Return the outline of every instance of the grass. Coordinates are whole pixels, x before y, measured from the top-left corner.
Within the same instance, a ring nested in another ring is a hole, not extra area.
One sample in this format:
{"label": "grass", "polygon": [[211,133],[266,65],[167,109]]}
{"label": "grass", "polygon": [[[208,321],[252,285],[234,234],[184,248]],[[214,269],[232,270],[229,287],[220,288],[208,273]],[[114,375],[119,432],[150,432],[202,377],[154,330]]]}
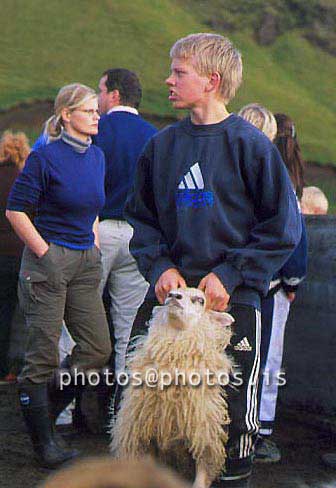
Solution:
{"label": "grass", "polygon": [[[23,101],[54,97],[59,87],[70,82],[79,81],[96,87],[100,74],[107,68],[121,66],[135,70],[141,78],[144,88],[143,108],[147,113],[173,114],[168,102],[164,80],[169,70],[169,48],[176,39],[191,32],[210,30],[204,23],[206,16],[199,16],[199,10],[186,0],[99,0],[71,0],[1,0],[1,18],[2,48],[0,52],[0,108],[5,109]],[[246,28],[230,36],[244,55],[244,83],[230,109],[235,110],[252,101],[258,101],[273,110],[288,113],[295,121],[304,156],[308,160],[336,164],[336,140],[334,136],[336,113],[336,100],[334,94],[334,81],[336,77],[336,58],[319,50],[302,38],[300,31],[291,31],[280,36],[273,45],[266,47],[259,46],[253,39],[252,32]]]}

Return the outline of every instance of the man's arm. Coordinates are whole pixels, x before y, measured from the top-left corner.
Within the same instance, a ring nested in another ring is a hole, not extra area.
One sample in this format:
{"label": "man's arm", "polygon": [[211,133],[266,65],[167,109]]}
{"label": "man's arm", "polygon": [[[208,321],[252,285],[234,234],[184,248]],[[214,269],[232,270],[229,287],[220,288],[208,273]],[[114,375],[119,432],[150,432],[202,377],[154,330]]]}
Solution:
{"label": "man's arm", "polygon": [[275,272],[281,268],[296,247],[301,237],[301,222],[296,198],[286,168],[276,147],[272,145],[266,154],[255,159],[257,164],[246,168],[247,179],[246,183],[247,189],[255,206],[255,222],[250,230],[248,242],[244,248],[236,248],[226,254],[224,262],[214,268],[212,272],[216,274],[225,287],[227,292],[231,295],[235,288],[242,284],[256,289],[264,294],[268,291],[269,282]]}

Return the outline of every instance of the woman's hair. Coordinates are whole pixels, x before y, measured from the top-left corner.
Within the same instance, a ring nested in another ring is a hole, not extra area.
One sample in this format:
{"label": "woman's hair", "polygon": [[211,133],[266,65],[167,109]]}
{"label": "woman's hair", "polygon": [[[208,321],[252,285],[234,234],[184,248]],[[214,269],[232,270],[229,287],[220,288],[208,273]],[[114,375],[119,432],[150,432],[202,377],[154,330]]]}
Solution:
{"label": "woman's hair", "polygon": [[99,458],[90,458],[76,462],[70,466],[62,469],[53,474],[45,481],[41,484],[41,488],[191,488],[190,485],[184,482],[169,469],[159,466],[152,460],[148,458],[137,460],[121,460],[106,456]]}
{"label": "woman's hair", "polygon": [[28,139],[26,135],[22,132],[13,133],[13,132],[8,130],[4,132],[0,140],[0,164],[4,164],[11,163],[21,169],[23,168],[25,161],[29,154],[31,149],[30,148]]}
{"label": "woman's hair", "polygon": [[239,111],[238,115],[240,116],[255,126],[259,129],[272,141],[273,141],[277,133],[277,123],[273,114],[273,113],[264,107],[256,103],[252,103],[245,106]]}
{"label": "woman's hair", "polygon": [[60,89],[54,103],[54,115],[48,119],[45,125],[44,131],[50,139],[55,139],[59,137],[62,131],[63,127],[61,115],[62,110],[65,108],[72,110],[82,105],[87,101],[98,96],[96,92],[91,88],[79,83],[75,83],[64,86]]}
{"label": "woman's hair", "polygon": [[290,117],[281,113],[277,113],[275,116],[278,128],[276,137],[273,143],[276,145],[280,152],[284,162],[287,168],[296,192],[299,198],[301,198],[304,185],[305,187],[304,174],[304,162],[301,154],[301,150],[298,142],[295,125]]}

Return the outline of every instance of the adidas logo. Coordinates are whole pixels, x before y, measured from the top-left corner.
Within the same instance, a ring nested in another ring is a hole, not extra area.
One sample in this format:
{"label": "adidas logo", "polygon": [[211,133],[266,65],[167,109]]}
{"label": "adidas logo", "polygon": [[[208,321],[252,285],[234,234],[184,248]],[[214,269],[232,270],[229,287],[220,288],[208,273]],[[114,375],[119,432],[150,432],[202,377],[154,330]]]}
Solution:
{"label": "adidas logo", "polygon": [[203,178],[200,167],[198,162],[194,164],[184,176],[181,181],[178,187],[180,189],[204,189],[204,183]]}
{"label": "adidas logo", "polygon": [[248,337],[244,337],[239,343],[234,346],[234,350],[239,351],[251,351],[252,349],[252,348],[247,338]]}

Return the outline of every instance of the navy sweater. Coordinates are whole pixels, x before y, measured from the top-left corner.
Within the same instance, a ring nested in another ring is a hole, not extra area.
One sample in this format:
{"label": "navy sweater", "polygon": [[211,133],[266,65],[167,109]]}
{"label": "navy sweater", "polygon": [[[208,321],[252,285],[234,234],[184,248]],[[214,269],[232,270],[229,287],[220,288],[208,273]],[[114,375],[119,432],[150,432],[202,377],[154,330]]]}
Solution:
{"label": "navy sweater", "polygon": [[22,172],[16,181],[11,191],[7,205],[8,210],[27,212],[33,211],[37,213],[34,222],[38,231],[46,241],[76,249],[88,249],[94,244],[93,224],[104,203],[104,156],[101,150],[94,146],[90,146],[85,153],[78,153],[68,144],[62,140],[58,140],[40,148],[38,152],[33,151],[29,156]]}
{"label": "navy sweater", "polygon": [[189,118],[164,129],[151,139],[139,160],[134,188],[126,206],[126,217],[134,229],[131,250],[143,275],[151,284],[151,293],[158,278],[167,268],[176,267],[189,284],[197,285],[200,279],[213,271],[220,279],[230,295],[232,302],[259,306],[259,293],[266,294],[272,276],[286,261],[300,240],[301,226],[296,198],[284,164],[276,147],[256,128],[233,113],[221,123],[209,125],[193,125]]}
{"label": "navy sweater", "polygon": [[157,132],[154,127],[139,116],[128,112],[120,111],[115,111],[101,117],[99,124],[99,130],[98,135],[93,138],[94,143],[102,149],[104,153],[106,162],[105,190],[106,198],[105,206],[100,214],[100,219],[124,219],[123,212],[128,192],[133,183],[136,164],[138,158],[145,144],[152,135]]}

